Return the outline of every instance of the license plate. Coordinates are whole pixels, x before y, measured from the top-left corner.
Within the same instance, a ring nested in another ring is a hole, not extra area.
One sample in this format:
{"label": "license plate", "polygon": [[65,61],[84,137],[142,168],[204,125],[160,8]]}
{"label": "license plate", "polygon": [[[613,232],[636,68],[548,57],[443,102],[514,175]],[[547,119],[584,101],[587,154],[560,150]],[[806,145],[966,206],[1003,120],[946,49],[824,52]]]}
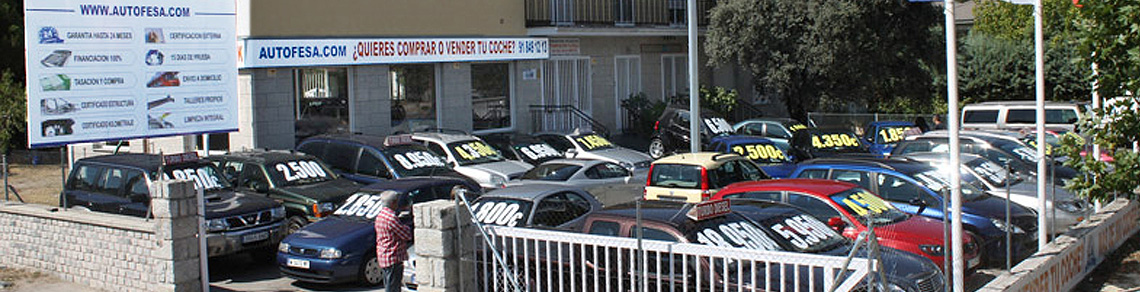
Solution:
{"label": "license plate", "polygon": [[293,259],[287,259],[287,261],[286,265],[290,267],[296,268],[309,269],[311,263],[307,260]]}
{"label": "license plate", "polygon": [[971,268],[978,266],[980,263],[980,257],[974,257],[976,258],[970,259],[968,261],[968,267]]}
{"label": "license plate", "polygon": [[268,239],[269,237],[269,232],[261,232],[259,233],[251,234],[243,236],[242,239],[242,243],[249,243]]}

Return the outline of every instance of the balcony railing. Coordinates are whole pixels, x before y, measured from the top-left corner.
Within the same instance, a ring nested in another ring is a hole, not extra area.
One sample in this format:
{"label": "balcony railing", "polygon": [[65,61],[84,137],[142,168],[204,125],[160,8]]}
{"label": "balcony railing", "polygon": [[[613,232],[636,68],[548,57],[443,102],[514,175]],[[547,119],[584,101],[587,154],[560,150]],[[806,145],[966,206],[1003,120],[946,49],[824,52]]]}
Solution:
{"label": "balcony railing", "polygon": [[[526,21],[528,27],[545,26],[588,26],[592,25],[611,26],[665,26],[680,27],[686,25],[686,14],[687,0],[526,0]],[[715,0],[697,0],[698,12],[698,25],[703,26],[708,24],[708,12],[715,4]]]}

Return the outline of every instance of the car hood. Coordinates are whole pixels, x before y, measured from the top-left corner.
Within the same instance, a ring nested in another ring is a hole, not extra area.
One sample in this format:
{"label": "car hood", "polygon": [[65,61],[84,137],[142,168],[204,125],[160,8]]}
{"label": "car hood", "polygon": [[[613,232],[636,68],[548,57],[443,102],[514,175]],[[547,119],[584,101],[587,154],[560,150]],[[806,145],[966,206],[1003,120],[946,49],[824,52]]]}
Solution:
{"label": "car hood", "polygon": [[473,174],[469,176],[478,177],[472,173],[478,172],[500,175],[509,179],[516,178],[532,168],[534,167],[529,164],[512,160],[505,160],[496,162],[460,166],[455,168],[458,172],[465,174],[471,173]]}
{"label": "car hood", "polygon": [[783,164],[776,164],[762,165],[761,169],[772,178],[788,178],[796,168],[796,165],[791,163],[785,163]]}
{"label": "car hood", "polygon": [[360,186],[349,180],[343,178],[339,178],[334,180],[299,186],[291,186],[279,188],[280,191],[305,197],[313,199],[320,202],[334,202],[338,203],[342,202],[350,195],[358,190]]}
{"label": "car hood", "polygon": [[877,226],[875,229],[880,238],[889,238],[917,244],[942,244],[943,235],[943,226],[941,221],[922,216],[909,216],[908,219],[888,225],[882,226]]}
{"label": "car hood", "polygon": [[[590,156],[595,156],[600,159],[607,160],[619,163],[623,162],[635,165],[642,162],[652,161],[652,158],[647,154],[626,148],[620,147],[613,148],[595,151],[589,151]],[[581,158],[592,158],[590,157],[582,156]]]}
{"label": "car hood", "polygon": [[[880,259],[883,264],[883,271],[889,282],[898,284],[904,287],[911,286],[918,280],[926,277],[933,271],[938,271],[940,268],[927,258],[884,246],[880,246]],[[827,255],[845,257],[849,255],[852,246],[849,242],[847,245],[841,248],[837,248],[822,253]],[[856,253],[856,257],[867,258],[869,249],[865,248],[860,248]]]}
{"label": "car hood", "polygon": [[274,208],[281,205],[277,202],[262,196],[250,195],[229,191],[218,191],[216,192],[210,192],[205,194],[205,217],[208,219],[222,218],[262,211]]}
{"label": "car hood", "polygon": [[375,236],[375,227],[371,221],[337,217],[331,217],[326,219],[309,224],[300,230],[286,237],[283,241],[291,245],[302,246],[316,248],[336,248],[344,250],[350,243],[369,242],[374,242]]}
{"label": "car hood", "polygon": [[[989,218],[1005,218],[1006,199],[986,194],[975,200],[962,202],[963,212],[982,216]],[[1015,217],[1022,216],[1033,216],[1033,212],[1017,204],[1010,204],[1010,215]]]}

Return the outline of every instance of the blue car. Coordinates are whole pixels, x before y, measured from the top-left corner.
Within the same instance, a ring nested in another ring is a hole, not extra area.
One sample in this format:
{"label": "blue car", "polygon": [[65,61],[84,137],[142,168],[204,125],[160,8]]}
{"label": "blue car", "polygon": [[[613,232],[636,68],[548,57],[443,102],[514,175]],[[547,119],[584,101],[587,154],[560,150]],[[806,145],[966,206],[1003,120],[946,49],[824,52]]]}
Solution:
{"label": "blue car", "polygon": [[311,137],[299,143],[296,150],[316,157],[327,164],[338,175],[360,184],[366,185],[399,178],[440,176],[460,178],[466,181],[471,189],[477,189],[478,185],[475,181],[452,169],[438,151],[433,151],[421,143],[413,141],[410,135],[375,136],[359,134],[331,134]]}
{"label": "blue car", "polygon": [[885,157],[890,155],[897,143],[905,139],[905,132],[916,125],[912,122],[900,121],[876,121],[866,125],[863,135],[863,139],[868,143],[870,153],[880,157]]}
{"label": "blue car", "polygon": [[[383,278],[376,257],[376,235],[374,227],[374,219],[379,211],[379,196],[381,192],[391,190],[410,197],[413,203],[425,202],[439,199],[450,199],[451,189],[456,186],[467,186],[466,182],[460,179],[439,177],[419,177],[390,180],[366,186],[350,197],[328,218],[308,225],[283,239],[278,247],[277,262],[282,274],[299,281],[317,283],[332,283],[357,282],[364,285],[373,286],[380,284]],[[405,264],[405,282],[414,288],[414,262]]]}
{"label": "blue car", "polygon": [[[790,177],[828,179],[852,183],[872,191],[904,212],[939,219],[946,217],[943,206],[949,202],[942,197],[943,191],[948,191],[949,185],[943,171],[922,162],[898,159],[858,158],[818,159],[802,162]],[[991,263],[1003,261],[1006,254],[1005,236],[1007,227],[1012,234],[1013,256],[1015,260],[1023,258],[1035,252],[1036,244],[1037,214],[1033,211],[1015,204],[1009,204],[1011,222],[1004,222],[1007,203],[1003,198],[992,196],[969,184],[962,184],[962,208],[963,228],[981,239],[982,258]]]}
{"label": "blue car", "polygon": [[755,163],[760,166],[762,170],[772,178],[787,178],[795,168],[796,166],[787,152],[787,148],[783,148],[777,143],[769,139],[757,136],[747,135],[733,135],[729,136],[721,136],[712,138],[709,145],[709,151],[725,153],[735,153],[751,160]]}

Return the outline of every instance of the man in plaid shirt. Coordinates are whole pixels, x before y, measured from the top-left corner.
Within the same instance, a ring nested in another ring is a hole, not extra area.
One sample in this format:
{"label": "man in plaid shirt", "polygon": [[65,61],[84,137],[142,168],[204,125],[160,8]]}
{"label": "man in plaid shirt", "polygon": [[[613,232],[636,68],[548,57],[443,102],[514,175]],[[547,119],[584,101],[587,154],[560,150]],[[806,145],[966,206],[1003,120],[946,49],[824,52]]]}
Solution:
{"label": "man in plaid shirt", "polygon": [[408,258],[408,249],[414,238],[411,220],[401,221],[397,213],[410,205],[406,196],[393,191],[386,191],[381,194],[380,204],[382,205],[381,211],[376,217],[374,225],[376,230],[377,260],[383,274],[385,285],[385,292],[402,291],[403,264]]}

